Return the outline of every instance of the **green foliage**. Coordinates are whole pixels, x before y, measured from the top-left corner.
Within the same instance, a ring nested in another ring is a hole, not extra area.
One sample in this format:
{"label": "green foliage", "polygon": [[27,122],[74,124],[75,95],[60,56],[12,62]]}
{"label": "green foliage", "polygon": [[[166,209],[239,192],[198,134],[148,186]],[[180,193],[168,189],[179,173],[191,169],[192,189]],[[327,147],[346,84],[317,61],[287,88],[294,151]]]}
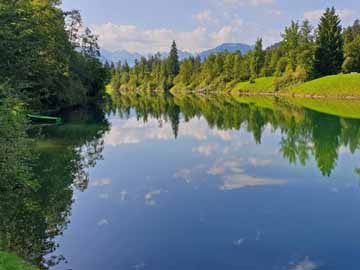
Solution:
{"label": "green foliage", "polygon": [[84,33],[80,35],[82,26],[80,14],[75,11],[66,14],[58,7],[59,1],[44,1],[22,0],[20,1],[1,1],[0,6],[0,52],[0,82],[8,82],[15,94],[29,105],[30,109],[37,111],[55,110],[70,106],[82,104],[87,101],[88,97],[101,96],[104,88],[104,77],[97,74],[105,72],[103,67],[97,59],[99,50],[96,38],[89,29],[85,29]]}
{"label": "green foliage", "polygon": [[254,50],[252,53],[251,60],[251,72],[252,76],[257,77],[255,78],[259,77],[265,61],[265,54],[263,50],[262,39],[258,39],[256,42]]}
{"label": "green foliage", "polygon": [[3,252],[0,251],[0,270],[35,270],[36,268],[25,262],[17,256],[14,254],[7,253]]}
{"label": "green foliage", "polygon": [[289,89],[290,93],[305,95],[311,95],[327,97],[335,97],[360,96],[360,74],[340,74],[338,75],[328,76],[311,81],[299,85]]}
{"label": "green foliage", "polygon": [[[54,238],[62,233],[68,224],[72,201],[75,188],[82,190],[86,189],[88,181],[87,168],[95,165],[97,159],[101,158],[101,154],[103,142],[102,137],[108,129],[108,125],[106,121],[96,126],[87,121],[86,129],[82,126],[78,125],[70,131],[68,125],[54,127],[58,133],[58,144],[54,135],[49,138],[54,129],[50,127],[42,129],[41,144],[35,140],[39,133],[35,126],[29,131],[24,110],[19,100],[11,98],[9,93],[7,98],[2,99],[0,105],[0,205],[0,250],[4,252],[14,254],[36,266],[40,269],[46,269],[47,266],[54,265],[63,258],[47,256],[57,248]],[[9,256],[4,253],[0,253],[0,269],[14,270],[23,263],[13,255]],[[102,115],[104,121],[104,115],[97,112],[98,120]],[[4,91],[13,91],[6,86]],[[81,120],[85,115],[80,115]],[[77,136],[72,136],[75,132]]]}
{"label": "green foliage", "polygon": [[[190,58],[179,62],[177,52],[176,43],[174,42],[168,59],[162,59],[159,54],[137,62],[133,68],[125,67],[123,63],[113,70],[112,86],[115,90],[146,91],[160,90],[165,91],[170,90],[174,93],[185,91],[211,92],[239,90],[262,92],[260,91],[271,92],[291,88],[317,77],[323,77],[330,74],[337,74],[342,70],[346,73],[360,72],[360,21],[355,21],[354,25],[348,28],[342,33],[341,21],[334,8],[326,10],[317,29],[313,28],[308,20],[301,22],[293,21],[285,29],[280,42],[263,50],[262,39],[257,40],[253,50],[243,56],[240,52],[233,53],[224,52],[211,55],[202,61],[198,58]],[[355,86],[351,90],[353,95],[358,95]],[[341,86],[334,85],[331,90],[337,89]],[[263,76],[265,80],[256,80]]]}
{"label": "green foliage", "polygon": [[[205,119],[210,127],[222,130],[239,130],[245,127],[252,135],[255,142],[261,143],[266,127],[270,124],[275,132],[281,132],[280,152],[290,163],[299,164],[305,166],[314,158],[321,173],[325,176],[330,176],[335,168],[341,146],[348,147],[354,153],[360,146],[360,110],[357,108],[357,119],[342,118],[335,115],[325,114],[305,108],[292,100],[275,99],[271,97],[258,97],[234,96],[224,93],[208,95],[180,94],[174,96],[152,93],[143,93],[125,92],[119,94],[115,102],[118,112],[126,117],[132,108],[138,118],[147,121],[152,117],[160,120],[169,119],[173,127],[175,138],[180,128],[179,123],[179,114],[183,115],[184,121],[189,121],[193,118],[201,116]],[[356,108],[357,104],[352,106],[352,102],[340,102],[332,100],[328,108],[333,108],[333,112],[342,113],[349,112],[348,107]],[[311,98],[304,101],[313,101]]]}
{"label": "green foliage", "polygon": [[286,88],[290,86],[300,84],[306,81],[308,81],[307,80],[309,76],[306,70],[306,69],[301,66],[297,66],[295,71],[293,72],[291,65],[288,65],[288,66],[285,73],[280,77],[276,77],[275,81],[274,82],[275,90],[278,91],[282,89]]}
{"label": "green foliage", "polygon": [[256,92],[273,92],[274,90],[274,77],[266,77],[262,78],[255,79],[251,82],[252,81],[246,82],[242,82],[238,83],[234,86],[232,90],[235,92],[239,91],[242,92]]}
{"label": "green foliage", "polygon": [[180,67],[179,62],[178,52],[177,48],[176,43],[177,42],[173,41],[168,59],[168,73],[170,76],[174,78],[178,75]]}
{"label": "green foliage", "polygon": [[346,29],[344,33],[345,41],[345,60],[342,67],[344,73],[359,72],[360,72],[360,21],[356,20],[352,26]]}
{"label": "green foliage", "polygon": [[335,8],[328,8],[322,17],[319,25],[316,37],[316,48],[314,58],[314,63],[312,72],[312,76],[315,78],[323,77],[324,76],[338,74],[341,70],[344,59],[344,50],[343,52],[344,43],[342,33],[341,21],[339,17],[336,13]]}

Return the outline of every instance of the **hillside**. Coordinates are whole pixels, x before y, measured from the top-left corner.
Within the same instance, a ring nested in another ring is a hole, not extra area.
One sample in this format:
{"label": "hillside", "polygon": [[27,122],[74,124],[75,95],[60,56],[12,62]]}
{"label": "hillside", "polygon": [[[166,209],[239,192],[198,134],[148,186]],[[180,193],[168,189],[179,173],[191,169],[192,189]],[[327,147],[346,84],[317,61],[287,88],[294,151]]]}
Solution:
{"label": "hillside", "polygon": [[137,53],[132,53],[125,50],[121,50],[113,52],[109,51],[105,49],[101,49],[101,59],[104,63],[106,61],[110,62],[117,63],[120,61],[124,63],[126,61],[130,66],[134,66],[135,62],[135,60],[139,60],[142,56],[141,54]]}
{"label": "hillside", "polygon": [[[280,90],[279,95],[294,95],[300,97],[324,97],[337,98],[356,97],[360,97],[360,74],[340,74],[336,75],[328,76],[314,80],[284,89]],[[257,78],[254,83],[244,82],[238,83],[230,89],[234,93],[245,92],[258,94],[263,93],[270,93],[274,92],[274,77]]]}
{"label": "hillside", "polygon": [[249,45],[240,43],[225,43],[221,45],[213,49],[212,49],[199,53],[199,55],[202,60],[206,59],[209,55],[214,54],[215,54],[227,51],[230,52],[235,52],[239,51],[243,54],[244,54],[250,51],[253,47]]}
{"label": "hillside", "polygon": [[299,95],[309,95],[327,97],[337,97],[356,96],[360,96],[360,74],[340,74],[338,75],[328,76],[308,82],[286,90],[288,92]]}

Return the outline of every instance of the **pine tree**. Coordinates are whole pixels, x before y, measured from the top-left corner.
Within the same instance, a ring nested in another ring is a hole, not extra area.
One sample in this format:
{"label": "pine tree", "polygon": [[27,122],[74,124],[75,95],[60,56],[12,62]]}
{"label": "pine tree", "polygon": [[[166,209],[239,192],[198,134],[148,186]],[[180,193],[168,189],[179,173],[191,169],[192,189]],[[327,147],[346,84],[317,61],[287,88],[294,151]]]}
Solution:
{"label": "pine tree", "polygon": [[342,64],[344,60],[344,49],[342,32],[341,21],[339,17],[336,13],[334,6],[332,9],[328,8],[322,17],[319,25],[316,40],[316,45],[317,47],[315,51],[314,63],[312,73],[313,77],[316,78],[324,76],[337,74],[341,72]]}
{"label": "pine tree", "polygon": [[262,39],[258,39],[256,42],[254,51],[252,53],[251,66],[251,70],[252,76],[257,77],[259,77],[261,71],[263,67],[265,59],[265,55],[263,50]]}
{"label": "pine tree", "polygon": [[179,73],[180,67],[178,53],[177,46],[175,41],[173,41],[171,48],[170,54],[168,60],[168,67],[169,75],[173,77],[173,78]]}
{"label": "pine tree", "polygon": [[285,50],[288,57],[289,63],[290,64],[292,69],[295,70],[298,63],[297,62],[297,57],[299,53],[300,42],[301,36],[299,23],[294,21],[292,21],[290,26],[285,28],[285,32],[286,33],[282,34],[283,40],[283,45]]}
{"label": "pine tree", "polygon": [[345,60],[343,64],[343,72],[345,73],[356,72],[360,72],[360,21],[356,20],[353,25],[353,26],[347,28],[344,33],[345,44],[344,46],[345,56]]}

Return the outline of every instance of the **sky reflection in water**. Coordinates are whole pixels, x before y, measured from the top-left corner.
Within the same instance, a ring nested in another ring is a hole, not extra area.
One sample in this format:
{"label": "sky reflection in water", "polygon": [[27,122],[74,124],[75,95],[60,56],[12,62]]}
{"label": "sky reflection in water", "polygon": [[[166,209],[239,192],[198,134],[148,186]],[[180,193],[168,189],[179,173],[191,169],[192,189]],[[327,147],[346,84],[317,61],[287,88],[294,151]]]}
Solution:
{"label": "sky reflection in water", "polygon": [[[64,235],[58,238],[59,247],[55,253],[65,255],[66,261],[53,269],[157,269],[272,269],[276,270],[359,269],[360,237],[359,230],[360,214],[357,208],[360,204],[359,177],[354,170],[360,166],[359,153],[345,142],[345,127],[357,127],[359,121],[342,119],[306,110],[287,115],[288,111],[281,111],[238,105],[235,110],[245,110],[243,118],[248,119],[237,128],[238,122],[225,128],[226,116],[222,122],[211,123],[208,112],[195,113],[196,117],[188,117],[181,106],[175,109],[170,106],[163,112],[144,112],[135,105],[120,106],[109,117],[111,127],[104,137],[103,157],[90,172],[89,188],[84,192],[76,192],[70,224]],[[255,122],[250,118],[255,116],[260,128],[251,127]],[[334,127],[336,121],[342,125],[340,132]],[[221,111],[211,110],[216,114],[226,114]],[[323,145],[317,140],[328,140]]]}

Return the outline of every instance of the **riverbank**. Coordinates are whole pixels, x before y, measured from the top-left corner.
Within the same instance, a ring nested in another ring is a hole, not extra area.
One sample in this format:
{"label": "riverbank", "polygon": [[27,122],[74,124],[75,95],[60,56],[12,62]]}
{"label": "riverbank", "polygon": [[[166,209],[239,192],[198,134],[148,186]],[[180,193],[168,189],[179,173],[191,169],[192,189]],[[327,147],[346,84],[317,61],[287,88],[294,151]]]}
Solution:
{"label": "riverbank", "polygon": [[328,76],[307,82],[288,87],[277,91],[275,89],[275,77],[268,77],[256,79],[254,83],[246,82],[242,82],[235,85],[234,88],[229,90],[232,94],[236,94],[254,96],[258,95],[267,96],[279,96],[299,98],[328,99],[360,99],[360,74],[340,74],[338,75]]}
{"label": "riverbank", "polygon": [[[254,83],[246,82],[238,83],[231,88],[219,91],[208,91],[205,89],[191,90],[182,90],[178,88],[172,88],[171,93],[176,97],[184,97],[188,95],[215,95],[222,99],[225,96],[233,96],[238,102],[253,103],[263,106],[271,107],[275,99],[280,99],[287,103],[324,113],[343,117],[360,119],[360,74],[338,74],[340,75],[329,76],[293,86],[287,88],[279,91],[275,91],[274,83],[275,77],[268,77],[256,79]],[[114,91],[108,86],[108,93],[113,95]],[[137,91],[138,94],[145,91]],[[157,93],[155,90],[153,93]]]}
{"label": "riverbank", "polygon": [[2,252],[0,250],[0,269],[3,270],[34,270],[37,269],[24,261],[24,260],[13,254]]}

